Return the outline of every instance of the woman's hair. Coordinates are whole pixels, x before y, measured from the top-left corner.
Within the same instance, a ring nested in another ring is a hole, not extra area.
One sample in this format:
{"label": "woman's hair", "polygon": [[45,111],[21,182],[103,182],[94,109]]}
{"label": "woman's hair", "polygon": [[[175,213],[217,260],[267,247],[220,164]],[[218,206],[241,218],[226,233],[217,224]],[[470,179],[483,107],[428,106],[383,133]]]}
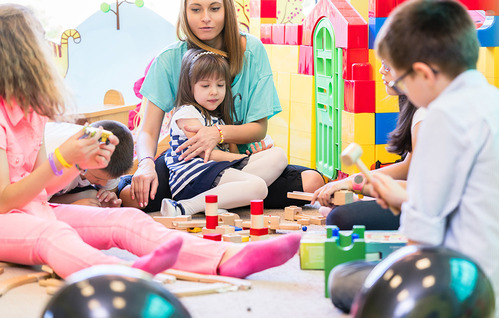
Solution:
{"label": "woman's hair", "polygon": [[64,112],[64,87],[62,79],[57,72],[50,55],[48,43],[44,39],[44,32],[41,25],[30,10],[23,6],[12,4],[1,4],[0,9],[0,96],[9,107],[16,103],[26,114],[32,110],[41,115],[54,119],[55,116]]}
{"label": "woman's hair", "polygon": [[177,37],[182,41],[186,41],[189,48],[199,48],[219,54],[227,57],[230,64],[230,72],[232,77],[235,77],[241,70],[243,66],[244,54],[243,48],[241,43],[239,27],[235,6],[233,0],[223,0],[224,12],[224,26],[222,33],[224,47],[224,51],[218,50],[209,46],[196,37],[190,28],[187,19],[187,13],[186,0],[181,0],[180,9],[176,27]]}
{"label": "woman's hair", "polygon": [[396,127],[389,135],[389,139],[387,150],[390,152],[395,153],[401,156],[405,156],[407,153],[412,152],[412,120],[417,108],[409,101],[405,95],[399,95],[399,108],[400,110]]}
{"label": "woman's hair", "polygon": [[[199,49],[189,49],[183,57],[179,81],[177,96],[175,104],[177,108],[184,105],[193,105],[210,121],[212,116],[220,118],[228,125],[233,124],[234,109],[231,90],[231,77],[229,65],[225,57],[212,52]],[[224,99],[217,109],[210,111],[199,105],[194,98],[194,85],[199,81],[211,78],[215,76],[225,79],[226,91]]]}

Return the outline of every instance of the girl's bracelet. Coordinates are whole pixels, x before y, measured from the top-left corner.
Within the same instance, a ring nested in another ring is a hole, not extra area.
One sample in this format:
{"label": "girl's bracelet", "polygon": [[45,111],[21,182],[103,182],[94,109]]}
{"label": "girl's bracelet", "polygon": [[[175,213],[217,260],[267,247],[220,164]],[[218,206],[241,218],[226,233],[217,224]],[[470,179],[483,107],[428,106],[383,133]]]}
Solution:
{"label": "girl's bracelet", "polygon": [[54,161],[53,154],[54,153],[50,153],[48,158],[49,160],[50,165],[53,172],[56,176],[58,176],[62,175],[63,171],[62,169],[58,171],[56,165]]}
{"label": "girl's bracelet", "polygon": [[139,160],[141,161],[139,161],[137,166],[139,166],[143,160],[144,161],[146,159],[151,159],[154,163],[154,158],[150,156],[147,156],[141,159]]}
{"label": "girl's bracelet", "polygon": [[62,165],[63,167],[67,168],[71,168],[73,165],[70,164],[65,160],[60,152],[59,148],[56,148],[54,152],[55,155],[58,160]]}
{"label": "girl's bracelet", "polygon": [[219,144],[223,144],[224,142],[224,137],[221,129],[219,125],[218,124],[214,124],[214,126],[218,129],[221,139],[219,143]]}

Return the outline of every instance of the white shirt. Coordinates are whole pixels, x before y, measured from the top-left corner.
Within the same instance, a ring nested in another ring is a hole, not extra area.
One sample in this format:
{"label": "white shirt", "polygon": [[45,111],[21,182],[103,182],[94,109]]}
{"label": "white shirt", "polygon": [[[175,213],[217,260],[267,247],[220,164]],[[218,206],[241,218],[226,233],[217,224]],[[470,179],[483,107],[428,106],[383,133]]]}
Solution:
{"label": "white shirt", "polygon": [[[461,252],[474,259],[491,279],[497,297],[499,296],[499,101],[499,90],[488,83],[481,73],[475,70],[469,70],[458,76],[428,107],[428,112],[420,128],[417,147],[414,152],[408,177],[407,189],[409,200],[402,205],[401,226],[400,231],[411,240],[434,245],[442,245]],[[496,308],[499,302],[496,297]]]}

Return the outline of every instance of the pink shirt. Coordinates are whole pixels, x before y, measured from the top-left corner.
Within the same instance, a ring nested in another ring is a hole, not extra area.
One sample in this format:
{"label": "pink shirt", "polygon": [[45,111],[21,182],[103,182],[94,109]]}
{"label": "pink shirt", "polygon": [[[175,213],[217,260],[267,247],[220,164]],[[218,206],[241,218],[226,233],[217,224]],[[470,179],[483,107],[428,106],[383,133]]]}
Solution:
{"label": "pink shirt", "polygon": [[[43,142],[43,131],[48,118],[40,115],[35,112],[30,112],[25,118],[23,110],[15,104],[12,108],[7,106],[2,99],[0,102],[0,148],[5,150],[7,155],[9,170],[10,184],[14,183],[29,175],[32,171],[36,161],[37,156]],[[42,216],[48,216],[53,215],[51,208],[47,205],[47,194],[44,189],[31,203],[19,210],[14,210],[10,212],[22,211],[30,214]]]}

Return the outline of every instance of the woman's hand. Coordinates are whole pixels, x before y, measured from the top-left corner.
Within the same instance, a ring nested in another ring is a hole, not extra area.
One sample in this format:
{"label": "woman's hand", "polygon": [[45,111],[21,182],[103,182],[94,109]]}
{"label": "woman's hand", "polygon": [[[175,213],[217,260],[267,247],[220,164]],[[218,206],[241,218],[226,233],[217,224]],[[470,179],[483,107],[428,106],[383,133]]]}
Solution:
{"label": "woman's hand", "polygon": [[149,197],[153,200],[156,194],[158,185],[159,185],[158,178],[155,168],[155,162],[151,159],[146,159],[139,163],[138,168],[132,178],[131,189],[131,199],[136,200],[141,208],[146,207],[148,203]]}
{"label": "woman's hand", "polygon": [[62,157],[70,164],[78,164],[81,169],[99,169],[107,167],[115,147],[120,142],[116,136],[112,135],[108,137],[109,143],[100,142],[99,140],[102,134],[102,127],[99,127],[99,129],[94,136],[90,136],[84,137],[84,130],[80,131],[71,137],[59,147]]}
{"label": "woman's hand", "polygon": [[347,179],[342,180],[330,182],[318,189],[314,193],[311,202],[312,205],[317,201],[323,206],[327,207],[331,207],[335,206],[331,203],[331,198],[336,191],[343,190],[351,190],[351,180]]}
{"label": "woman's hand", "polygon": [[221,136],[216,126],[212,126],[208,127],[204,126],[199,126],[195,127],[191,126],[184,126],[185,130],[192,133],[196,133],[196,135],[190,138],[179,147],[177,151],[182,151],[186,149],[179,157],[179,160],[183,160],[188,161],[200,155],[204,152],[204,162],[207,162],[209,159],[212,151],[220,141]]}
{"label": "woman's hand", "polygon": [[393,212],[393,209],[400,211],[403,202],[407,201],[407,193],[405,189],[392,178],[382,173],[377,173],[372,175],[372,181],[373,193],[377,200],[377,203],[382,207],[386,209],[390,208]]}
{"label": "woman's hand", "polygon": [[[272,148],[273,145],[269,145],[267,146],[264,140],[259,141],[261,142],[257,142],[251,144],[250,146],[251,152],[248,150],[246,150],[246,154],[248,155],[257,153],[268,149]],[[261,146],[260,144],[261,143]]]}

